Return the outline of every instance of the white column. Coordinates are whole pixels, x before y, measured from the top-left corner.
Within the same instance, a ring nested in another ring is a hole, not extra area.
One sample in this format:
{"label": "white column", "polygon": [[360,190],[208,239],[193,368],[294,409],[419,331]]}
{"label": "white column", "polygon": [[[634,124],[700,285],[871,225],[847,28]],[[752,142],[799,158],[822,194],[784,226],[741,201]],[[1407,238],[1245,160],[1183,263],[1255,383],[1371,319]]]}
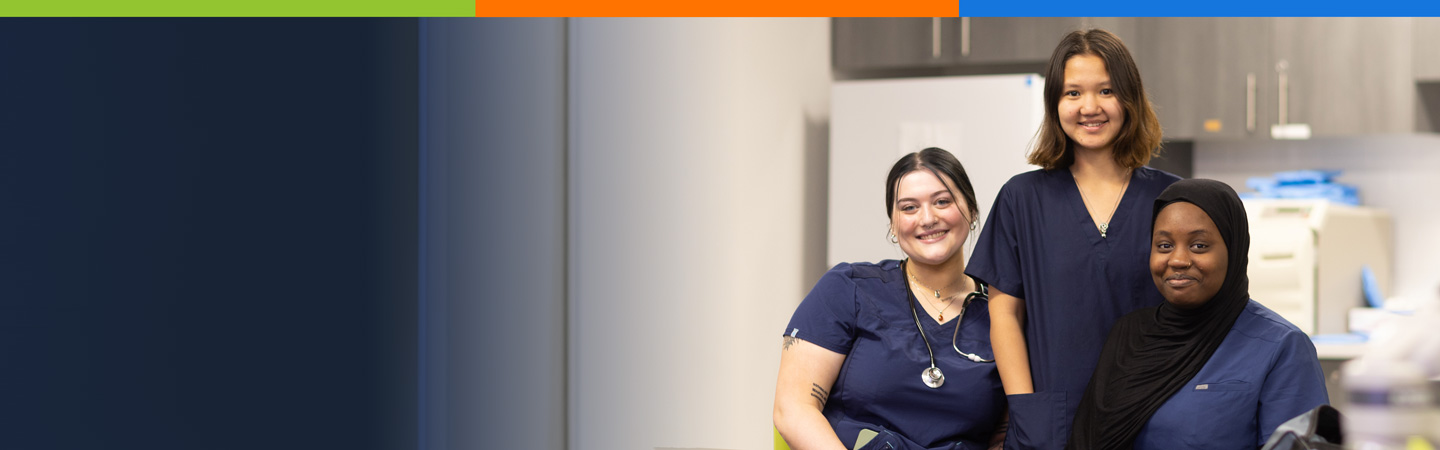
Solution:
{"label": "white column", "polygon": [[824,270],[825,162],[830,77],[829,19],[573,19],[570,26],[569,263],[569,449],[625,450],[663,448],[763,449],[771,446],[771,414],[781,335],[795,306]]}

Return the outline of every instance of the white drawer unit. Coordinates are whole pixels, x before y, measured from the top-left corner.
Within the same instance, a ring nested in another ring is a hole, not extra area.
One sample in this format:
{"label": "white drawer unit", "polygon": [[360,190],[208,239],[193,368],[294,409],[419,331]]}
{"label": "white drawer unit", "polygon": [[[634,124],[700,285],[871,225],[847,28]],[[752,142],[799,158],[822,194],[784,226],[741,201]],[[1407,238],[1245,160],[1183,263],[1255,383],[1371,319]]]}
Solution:
{"label": "white drawer unit", "polygon": [[1250,225],[1251,243],[1248,272],[1251,297],[1275,311],[1309,334],[1346,333],[1349,308],[1365,305],[1362,283],[1362,266],[1370,266],[1382,292],[1389,292],[1392,254],[1392,228],[1390,216],[1385,210],[1344,205],[1321,200],[1269,199],[1246,199],[1245,205]]}

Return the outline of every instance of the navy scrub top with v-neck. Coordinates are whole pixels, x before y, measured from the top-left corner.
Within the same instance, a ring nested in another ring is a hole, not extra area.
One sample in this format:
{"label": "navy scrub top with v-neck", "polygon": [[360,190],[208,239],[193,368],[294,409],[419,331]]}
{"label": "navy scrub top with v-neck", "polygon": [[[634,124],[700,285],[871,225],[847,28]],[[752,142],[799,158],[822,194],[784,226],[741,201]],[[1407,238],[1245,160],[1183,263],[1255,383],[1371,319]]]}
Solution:
{"label": "navy scrub top with v-neck", "polygon": [[1280,424],[1329,401],[1324,377],[1315,348],[1309,336],[1280,316],[1252,299],[1215,352],[1196,375],[1157,410],[1136,437],[1133,449],[1138,450],[1176,450],[1241,449],[1262,447]]}
{"label": "navy scrub top with v-neck", "polygon": [[[919,306],[912,314],[911,296],[899,261],[888,260],[877,263],[841,263],[825,274],[798,307],[784,333],[846,356],[822,411],[846,448],[853,448],[862,428],[878,432],[882,435],[861,449],[884,448],[885,443],[896,449],[984,449],[1002,417],[1006,401],[994,363],[973,362],[959,355],[951,345],[957,324],[961,325],[955,343],[960,350],[993,360],[989,337],[988,301],[980,299],[973,300],[959,317],[939,323]],[[916,324],[917,317],[923,326],[937,365],[946,377],[939,389],[925,386],[920,373],[930,366],[930,354]]]}
{"label": "navy scrub top with v-neck", "polygon": [[1118,318],[1138,308],[1158,305],[1163,300],[1152,281],[1148,267],[1153,200],[1180,177],[1143,166],[1133,171],[1128,185],[1110,221],[1106,237],[1102,238],[1086,207],[1069,169],[1037,170],[1016,175],[1001,188],[978,241],[967,272],[1001,292],[1024,300],[1026,320],[1024,326],[1034,393],[1008,396],[1011,422],[1005,448],[1062,449],[1070,433],[1070,425],[1110,329]]}

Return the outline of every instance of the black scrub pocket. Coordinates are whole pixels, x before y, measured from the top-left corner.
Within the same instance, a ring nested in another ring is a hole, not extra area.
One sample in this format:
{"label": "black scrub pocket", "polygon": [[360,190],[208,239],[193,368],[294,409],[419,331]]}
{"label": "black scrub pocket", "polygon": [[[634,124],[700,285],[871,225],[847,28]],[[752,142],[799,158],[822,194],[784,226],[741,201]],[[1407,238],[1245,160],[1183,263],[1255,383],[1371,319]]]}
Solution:
{"label": "black scrub pocket", "polygon": [[1008,449],[1061,449],[1068,438],[1069,424],[1065,422],[1066,392],[1039,392],[1039,393],[1007,395],[1010,420],[1004,447]]}

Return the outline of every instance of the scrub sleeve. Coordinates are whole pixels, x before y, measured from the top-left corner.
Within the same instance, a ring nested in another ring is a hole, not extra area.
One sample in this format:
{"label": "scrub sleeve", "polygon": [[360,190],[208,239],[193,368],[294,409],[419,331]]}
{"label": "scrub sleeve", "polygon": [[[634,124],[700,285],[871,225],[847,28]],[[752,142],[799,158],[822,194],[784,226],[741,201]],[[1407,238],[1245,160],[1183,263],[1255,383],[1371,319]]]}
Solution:
{"label": "scrub sleeve", "polygon": [[924,385],[919,374],[930,365],[930,357],[915,321],[899,261],[872,263],[840,264],[825,274],[797,309],[783,333],[847,356],[822,411],[841,441],[852,450],[863,429],[874,438],[862,448],[931,449],[983,448],[1000,422],[1006,404],[994,363],[977,363],[962,357],[951,347],[957,324],[961,326],[954,345],[987,359],[994,359],[989,342],[988,301],[976,300],[968,306],[962,316],[941,324],[925,313],[918,316],[946,382],[936,390]]}
{"label": "scrub sleeve", "polygon": [[996,197],[969,265],[968,273],[1005,293],[1024,300],[1026,315],[1024,330],[1035,393],[1008,396],[1010,420],[1005,448],[1062,449],[1069,435],[1072,420],[1111,327],[1118,318],[1136,309],[1157,305],[1163,300],[1154,286],[1148,271],[1151,214],[1155,197],[1179,177],[1144,166],[1133,171],[1129,185],[1112,216],[1107,235],[1103,239],[1086,209],[1069,169],[1037,170],[1017,175],[1007,182]]}

